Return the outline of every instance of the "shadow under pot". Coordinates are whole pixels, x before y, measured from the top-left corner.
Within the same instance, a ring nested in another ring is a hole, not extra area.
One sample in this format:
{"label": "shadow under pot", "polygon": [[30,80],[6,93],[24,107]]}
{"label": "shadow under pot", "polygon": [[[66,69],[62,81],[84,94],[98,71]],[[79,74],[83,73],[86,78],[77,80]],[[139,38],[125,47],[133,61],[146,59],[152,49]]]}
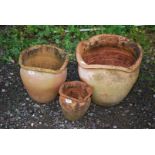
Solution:
{"label": "shadow under pot", "polygon": [[117,35],[103,34],[92,37],[85,41],[81,41],[78,45],[76,51],[76,56],[78,63],[78,70],[80,79],[88,84],[93,87],[93,93],[92,98],[93,102],[100,105],[107,106],[114,105],[120,103],[127,95],[133,86],[137,79],[139,74],[140,66],[142,58],[142,49],[140,45],[134,42],[129,40],[128,38]]}
{"label": "shadow under pot", "polygon": [[85,114],[89,107],[91,102],[91,98],[90,97],[92,94],[92,88],[85,83],[84,82],[76,81],[72,81],[70,82],[66,82],[60,87],[59,92],[60,95],[59,100],[63,113],[66,118],[71,121],[77,120],[79,119]]}
{"label": "shadow under pot", "polygon": [[66,80],[67,74],[67,70],[68,58],[65,52],[61,49],[51,45],[39,45],[31,47],[25,50],[20,54],[19,61],[20,67],[21,65],[20,71],[20,75],[24,85],[28,93],[31,97],[31,98],[40,103],[47,103],[55,98],[58,92],[60,85]]}

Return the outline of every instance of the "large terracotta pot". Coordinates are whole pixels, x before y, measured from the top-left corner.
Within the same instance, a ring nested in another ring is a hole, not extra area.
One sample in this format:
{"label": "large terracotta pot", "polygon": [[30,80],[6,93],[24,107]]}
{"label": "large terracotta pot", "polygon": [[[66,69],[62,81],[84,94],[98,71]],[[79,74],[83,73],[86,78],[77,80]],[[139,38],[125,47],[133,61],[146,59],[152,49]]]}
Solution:
{"label": "large terracotta pot", "polygon": [[60,87],[59,92],[60,95],[59,100],[63,112],[65,117],[69,120],[73,121],[79,119],[85,114],[88,109],[90,105],[91,100],[90,96],[92,95],[92,88],[85,83],[84,82],[76,81],[72,81],[70,82],[66,82]]}
{"label": "large terracotta pot", "polygon": [[93,93],[92,98],[94,103],[105,106],[108,106],[117,104],[125,98],[133,86],[137,79],[139,74],[139,70],[142,58],[142,49],[139,44],[137,44],[122,36],[106,34],[101,34],[103,35],[98,35],[93,37],[88,40],[80,42],[77,47],[76,51],[76,55],[78,63],[78,70],[80,78],[91,86],[93,87]]}
{"label": "large terracotta pot", "polygon": [[58,92],[60,86],[66,79],[67,73],[67,69],[66,67],[68,63],[68,59],[66,54],[63,50],[51,45],[39,45],[31,47],[25,50],[20,54],[19,61],[20,67],[21,65],[20,72],[21,78],[26,89],[27,89],[28,93],[31,97],[33,99],[40,103],[46,103],[54,99],[56,96]]}

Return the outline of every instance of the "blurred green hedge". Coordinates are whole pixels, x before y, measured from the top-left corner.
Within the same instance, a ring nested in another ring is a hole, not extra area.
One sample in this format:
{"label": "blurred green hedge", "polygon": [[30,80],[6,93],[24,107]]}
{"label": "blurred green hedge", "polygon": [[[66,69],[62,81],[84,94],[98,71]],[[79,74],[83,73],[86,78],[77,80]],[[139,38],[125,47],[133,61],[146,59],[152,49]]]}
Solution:
{"label": "blurred green hedge", "polygon": [[[61,48],[65,49],[66,53],[67,51],[71,59],[75,59],[75,50],[76,46],[80,40],[88,39],[90,37],[97,34],[108,33],[113,34],[117,34],[129,37],[130,38],[135,41],[140,43],[143,47],[145,49],[149,48],[149,40],[145,34],[146,30],[149,27],[143,26],[126,26],[120,25],[95,26],[81,25],[57,26],[51,25],[53,26],[46,26],[42,25],[34,26],[29,25],[27,26],[3,26],[3,28],[0,28],[0,48],[3,52],[3,53],[0,58],[1,61],[9,62],[10,61],[17,61],[20,53],[23,49],[27,48],[33,45],[40,44],[55,44],[59,46]],[[154,27],[153,28],[155,31]]]}

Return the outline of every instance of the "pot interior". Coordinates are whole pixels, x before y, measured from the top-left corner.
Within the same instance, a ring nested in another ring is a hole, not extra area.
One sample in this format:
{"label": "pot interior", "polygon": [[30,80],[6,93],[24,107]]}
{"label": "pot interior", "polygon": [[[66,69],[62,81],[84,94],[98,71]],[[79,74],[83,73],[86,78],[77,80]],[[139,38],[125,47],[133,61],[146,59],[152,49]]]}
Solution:
{"label": "pot interior", "polygon": [[23,53],[22,57],[22,61],[23,65],[31,67],[34,67],[46,69],[59,70],[61,68],[65,61],[66,57],[65,53],[62,52],[58,49],[54,47],[50,46],[40,46],[36,48],[32,48]]}
{"label": "pot interior", "polygon": [[90,65],[91,64],[109,65],[117,66],[128,67],[129,67],[135,63],[136,59],[136,57],[134,53],[134,50],[129,47],[129,48],[126,47],[124,48],[120,46],[121,47],[113,46],[103,46],[99,45],[101,46],[91,47],[87,48],[87,49],[83,54],[82,56],[84,61],[88,64]]}
{"label": "pot interior", "polygon": [[70,98],[78,99],[79,100],[83,100],[87,95],[88,97],[89,93],[87,87],[83,86],[85,85],[81,85],[78,83],[69,83],[71,84],[66,84],[64,85],[62,90],[62,94]]}

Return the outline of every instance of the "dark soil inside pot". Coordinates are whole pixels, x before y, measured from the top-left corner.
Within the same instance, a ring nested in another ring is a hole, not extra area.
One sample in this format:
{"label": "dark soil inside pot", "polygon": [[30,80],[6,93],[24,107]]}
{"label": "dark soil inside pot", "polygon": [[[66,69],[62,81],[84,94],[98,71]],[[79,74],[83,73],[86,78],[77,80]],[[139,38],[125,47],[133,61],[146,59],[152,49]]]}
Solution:
{"label": "dark soil inside pot", "polygon": [[115,47],[93,47],[83,54],[83,58],[86,63],[89,64],[94,64],[109,65],[120,66],[124,67],[128,67],[134,64],[135,60],[135,57],[128,51],[127,50]]}
{"label": "dark soil inside pot", "polygon": [[88,94],[86,90],[81,88],[81,87],[76,86],[78,87],[74,86],[72,87],[67,87],[63,89],[63,93],[67,96],[72,98],[79,99],[80,100],[85,98]]}
{"label": "dark soil inside pot", "polygon": [[31,50],[32,51],[28,51],[28,52],[23,54],[23,65],[31,67],[37,67],[45,69],[59,70],[63,64],[65,60],[58,51],[59,50],[55,51],[57,50],[53,48],[49,48],[41,47],[40,48]]}

